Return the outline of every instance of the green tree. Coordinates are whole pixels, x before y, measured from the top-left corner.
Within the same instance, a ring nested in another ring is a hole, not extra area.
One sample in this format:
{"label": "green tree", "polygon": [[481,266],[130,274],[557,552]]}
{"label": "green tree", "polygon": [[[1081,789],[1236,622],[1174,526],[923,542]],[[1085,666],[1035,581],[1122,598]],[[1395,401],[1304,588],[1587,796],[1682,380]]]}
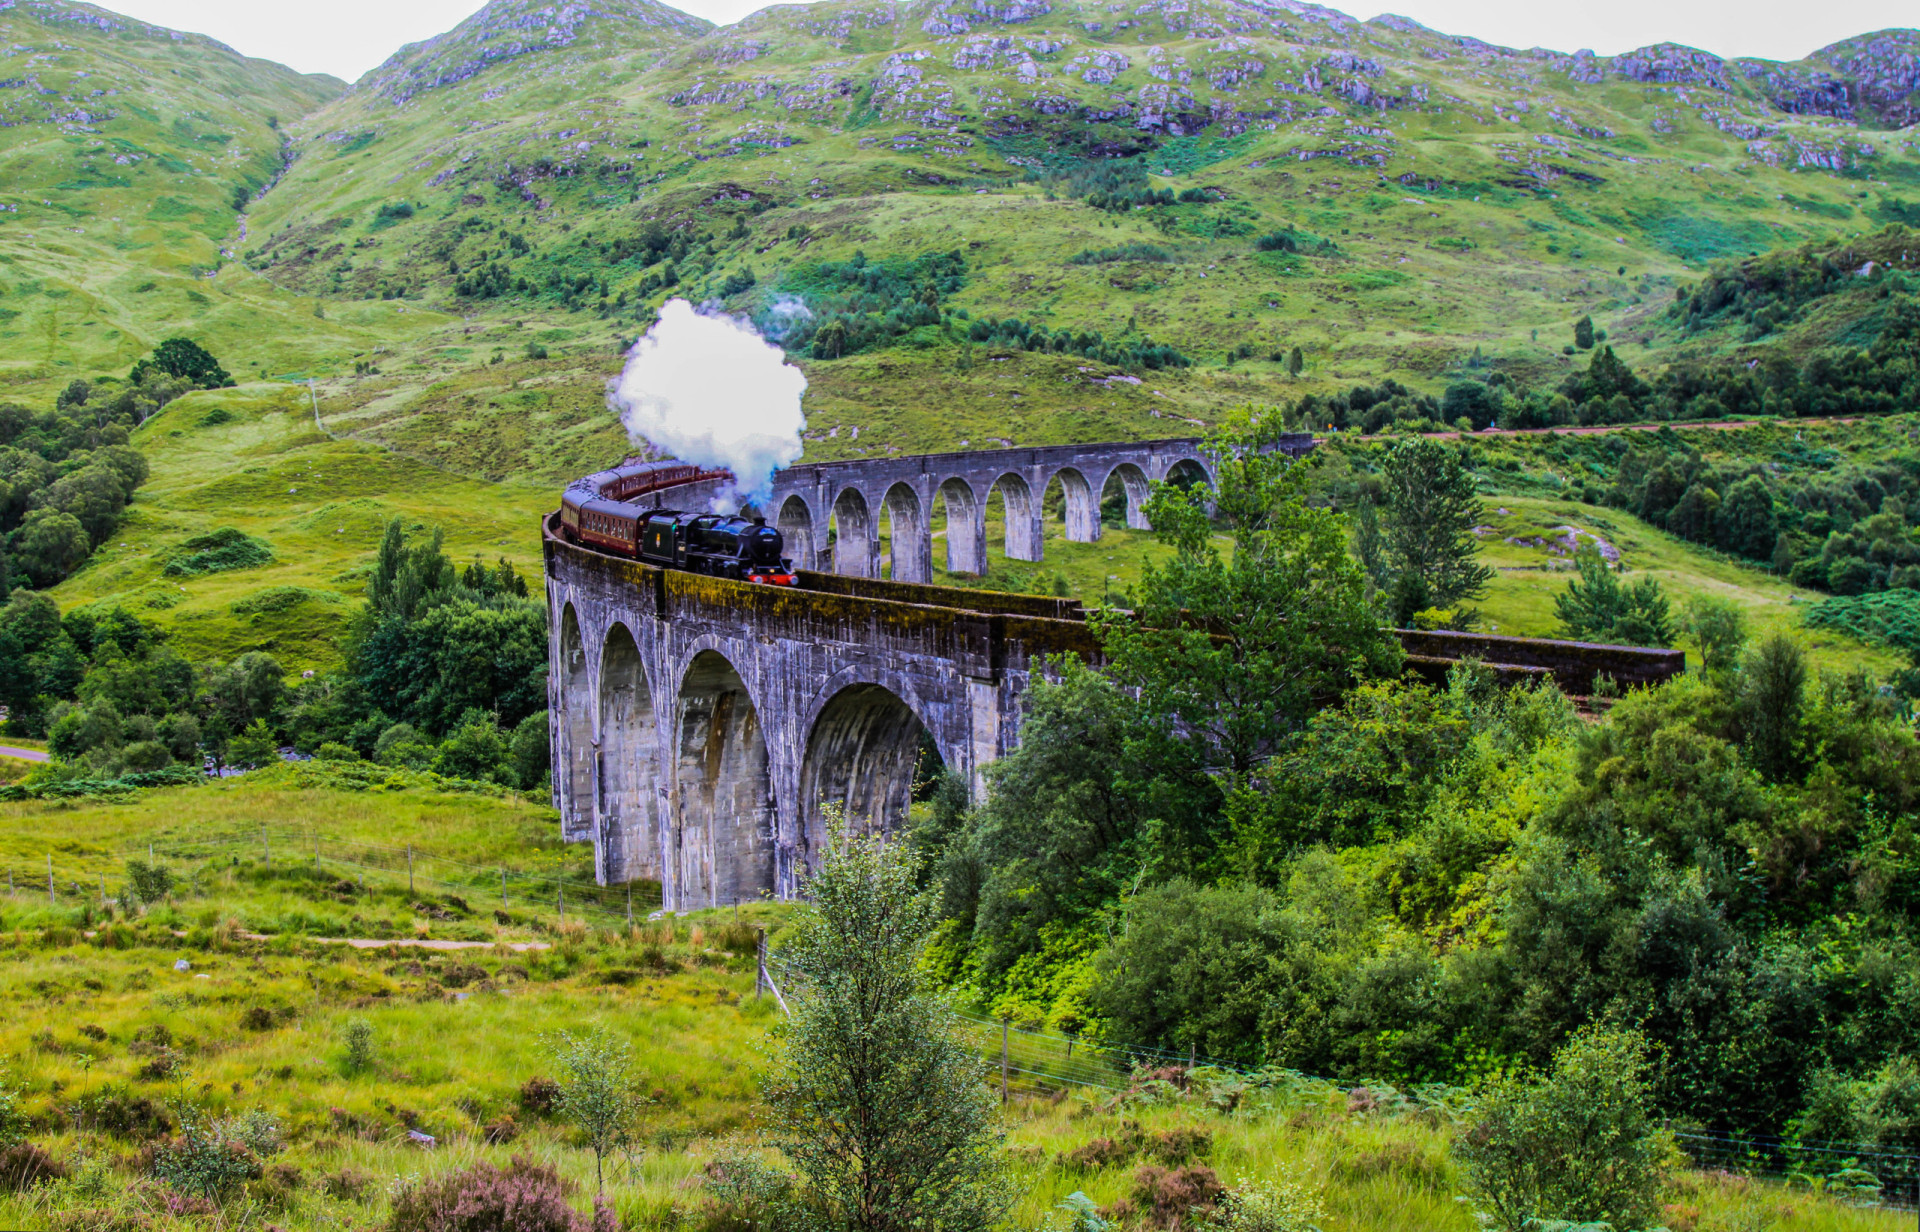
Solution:
{"label": "green tree", "polygon": [[483,782],[502,782],[512,773],[508,763],[508,743],[491,713],[469,712],[439,749],[434,765],[435,771],[446,776]]}
{"label": "green tree", "polygon": [[1692,635],[1699,649],[1702,665],[1707,671],[1725,671],[1735,667],[1747,635],[1745,617],[1739,606],[1732,601],[1718,596],[1703,595],[1695,598],[1688,604],[1685,622],[1686,631]]}
{"label": "green tree", "polygon": [[509,745],[508,764],[516,786],[525,791],[539,790],[547,780],[551,769],[550,722],[548,710],[543,709],[528,716],[514,728]]}
{"label": "green tree", "polygon": [[43,508],[30,511],[11,538],[11,556],[32,585],[42,589],[54,586],[80,568],[90,556],[91,544],[82,522],[71,514],[53,509]]}
{"label": "green tree", "polygon": [[1575,346],[1583,350],[1591,349],[1595,343],[1594,325],[1590,315],[1584,315],[1574,324],[1573,333]]}
{"label": "green tree", "polygon": [[1729,486],[1717,512],[1716,530],[1720,546],[1728,551],[1757,561],[1771,562],[1775,559],[1778,536],[1778,521],[1772,497],[1764,481],[1757,475],[1750,475]]}
{"label": "green tree", "polygon": [[1301,348],[1296,345],[1289,352],[1286,363],[1286,369],[1290,377],[1298,378],[1304,370],[1304,356]]}
{"label": "green tree", "polygon": [[137,385],[151,369],[207,389],[233,386],[234,382],[209,352],[192,340],[184,337],[175,337],[163,341],[154,351],[151,357],[139,361],[131,371],[129,380]]}
{"label": "green tree", "polygon": [[234,764],[257,768],[279,763],[279,740],[263,719],[257,718],[230,741],[228,747],[228,760]]}
{"label": "green tree", "polygon": [[1507,1076],[1491,1083],[1455,1148],[1469,1193],[1504,1232],[1521,1232],[1555,1220],[1609,1224],[1622,1229],[1651,1227],[1658,1219],[1671,1145],[1655,1119],[1647,1073],[1649,1062],[1647,1042],[1630,1031],[1589,1027],[1556,1052],[1550,1074],[1536,1081]]}
{"label": "green tree", "polygon": [[1642,646],[1670,646],[1675,636],[1669,602],[1656,579],[1648,578],[1623,586],[1619,576],[1626,568],[1612,569],[1596,547],[1584,544],[1576,553],[1575,560],[1579,575],[1555,599],[1556,614],[1569,637],[1580,640]]}
{"label": "green tree", "polygon": [[615,1038],[603,1028],[581,1033],[561,1032],[546,1040],[546,1047],[559,1078],[556,1112],[579,1130],[595,1154],[597,1193],[604,1195],[604,1162],[607,1155],[632,1143],[638,1111],[644,1101],[635,1088],[630,1043]]}
{"label": "green tree", "polygon": [[819,866],[806,886],[812,902],[795,919],[791,940],[783,949],[792,1018],[776,1030],[777,1051],[766,1089],[769,1136],[798,1174],[760,1190],[788,1211],[771,1226],[874,1232],[983,1232],[997,1224],[1014,1196],[1005,1179],[1000,1130],[979,1054],[959,1036],[957,1020],[945,1000],[925,989],[919,961],[937,919],[933,895],[916,888],[920,868],[906,845],[848,832],[835,821]]}
{"label": "green tree", "polygon": [[1790,776],[1798,766],[1798,743],[1805,705],[1805,689],[1808,673],[1804,651],[1796,640],[1784,632],[1775,632],[1750,649],[1743,662],[1738,702],[1747,749],[1757,769],[1768,778],[1776,781]]}
{"label": "green tree", "polygon": [[1148,816],[1169,817],[1167,802],[1130,770],[1127,746],[1137,707],[1110,678],[1075,658],[1060,660],[1057,680],[1037,679],[1027,697],[1020,745],[986,769],[988,793],[953,835],[916,830],[916,840],[929,847],[945,889],[944,911],[970,943],[967,971],[949,969],[949,979],[972,978],[988,996],[1033,1002],[1054,1000],[1056,989],[1007,986],[1015,971],[1033,968],[1035,955],[1092,950],[1099,943],[1095,921],[1152,865],[1202,863],[1210,827],[1146,826]]}
{"label": "green tree", "polygon": [[[1401,656],[1396,638],[1383,628],[1368,599],[1365,576],[1348,550],[1344,518],[1306,500],[1311,459],[1295,462],[1274,448],[1283,423],[1279,412],[1249,408],[1231,413],[1206,442],[1215,482],[1187,488],[1156,482],[1146,508],[1157,539],[1175,550],[1166,566],[1147,565],[1133,614],[1097,614],[1091,619],[1118,683],[1139,690],[1140,707],[1169,740],[1184,746],[1194,763],[1230,776],[1244,776],[1317,707],[1357,679],[1397,673]],[[1235,542],[1231,558],[1226,560],[1213,541],[1209,501]]]}
{"label": "green tree", "polygon": [[1720,496],[1702,480],[1696,480],[1687,487],[1679,500],[1666,515],[1666,530],[1680,537],[1696,543],[1713,543],[1721,500]]}
{"label": "green tree", "polygon": [[[1496,570],[1478,561],[1479,543],[1472,529],[1481,523],[1484,511],[1463,448],[1423,438],[1399,442],[1388,451],[1383,462],[1384,500],[1382,531],[1387,569],[1397,578],[1412,576],[1421,582],[1421,607],[1454,608],[1483,595]],[[1409,624],[1414,609],[1394,612],[1396,623]]]}

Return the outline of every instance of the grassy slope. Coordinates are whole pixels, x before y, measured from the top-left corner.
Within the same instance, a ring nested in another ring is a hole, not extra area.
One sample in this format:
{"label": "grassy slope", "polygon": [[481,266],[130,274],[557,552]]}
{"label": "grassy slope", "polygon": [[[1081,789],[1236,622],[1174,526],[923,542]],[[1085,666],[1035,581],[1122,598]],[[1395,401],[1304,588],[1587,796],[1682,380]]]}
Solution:
{"label": "grassy slope", "polygon": [[[532,277],[556,262],[607,279],[610,293],[636,290],[642,270],[571,255],[583,233],[604,240],[631,234],[648,218],[721,231],[753,201],[746,234],[683,266],[681,292],[700,299],[745,265],[760,278],[732,307],[761,306],[795,264],[961,247],[975,272],[955,303],[972,311],[1121,334],[1132,325],[1202,359],[1199,371],[1149,376],[1149,388],[1093,388],[1075,363],[1025,357],[967,368],[948,341],[835,361],[809,361],[810,458],[940,448],[997,437],[1018,443],[1166,433],[1151,413],[1205,419],[1232,402],[1283,397],[1388,375],[1432,389],[1476,348],[1534,380],[1566,370],[1560,347],[1571,319],[1591,311],[1633,363],[1664,362],[1673,339],[1651,316],[1709,258],[1875,223],[1920,172],[1898,139],[1861,158],[1854,126],[1777,112],[1735,71],[1727,89],[1569,76],[1570,63],[1464,45],[1442,36],[1310,11],[1295,18],[1214,2],[1113,30],[1104,12],[1066,4],[1028,22],[979,19],[966,36],[942,36],[922,8],[885,15],[833,4],[769,11],[697,38],[652,29],[641,49],[608,32],[393,102],[381,87],[392,65],[300,124],[298,157],[284,183],[259,204],[252,262],[289,286],[351,295],[404,284],[433,303],[453,280],[441,263],[503,262]],[[1142,149],[1158,141],[1135,126],[1049,119],[1026,106],[1137,104],[1174,83],[1205,105],[1246,112],[1247,132],[1170,140],[1147,157],[1157,187],[1215,189],[1229,200],[1212,205],[1117,217],[994,180],[1089,141]],[[553,325],[554,299],[471,300],[474,336],[516,352],[536,324],[555,338],[590,418],[615,336],[630,335],[664,291],[621,310]],[[472,457],[484,449],[446,430],[469,390],[342,380],[333,389],[350,408],[378,396],[381,439]],[[1382,65],[1371,85],[1404,101],[1388,111],[1348,103],[1307,70],[1338,51]],[[1287,224],[1338,242],[1338,257],[1291,259],[1252,253],[1251,235]],[[1172,264],[1066,265],[1073,253],[1131,242],[1154,242],[1176,255]],[[1240,342],[1305,348],[1310,371],[1295,383],[1265,358],[1224,367],[1223,352]],[[1097,51],[1128,58],[1111,86],[1079,81],[1073,59]],[[1853,179],[1794,170],[1799,150],[1838,150]],[[406,199],[418,212],[395,227],[376,226],[377,205]],[[1235,86],[1217,71],[1237,54],[1259,61],[1254,77]],[[1062,43],[1017,76],[1020,40]],[[1012,36],[1016,48],[982,62],[973,38]],[[883,75],[888,62],[922,75],[896,91]],[[1746,122],[1770,129],[1759,142],[1729,132]],[[507,236],[524,237],[532,252],[513,256]]]}
{"label": "grassy slope", "polygon": [[202,36],[178,34],[83,4],[53,0],[0,12],[0,79],[26,83],[0,99],[0,249],[0,379],[12,397],[41,402],[70,379],[121,375],[159,340],[179,332],[198,336],[242,374],[251,365],[267,372],[291,372],[382,337],[400,337],[437,314],[367,306],[344,307],[322,320],[322,305],[238,270],[222,270],[224,249],[238,241],[236,199],[263,190],[282,170],[283,138],[279,127],[340,94],[343,84],[329,77],[304,77],[272,62],[248,59]]}
{"label": "grassy slope", "polygon": [[[131,803],[0,805],[7,862],[58,853],[65,906],[52,912],[29,890],[0,903],[13,944],[0,955],[0,1043],[31,1112],[96,1093],[193,1100],[219,1113],[262,1107],[276,1114],[291,1140],[285,1156],[306,1178],[289,1207],[264,1213],[277,1226],[300,1230],[378,1222],[388,1181],[528,1153],[591,1190],[592,1159],[564,1129],[529,1117],[517,1103],[519,1085],[545,1069],[543,1034],[601,1024],[631,1040],[643,1084],[652,1094],[635,1163],[613,1168],[609,1191],[630,1228],[673,1227],[698,1217],[701,1173],[739,1131],[750,1130],[773,1000],[753,998],[750,960],[722,949],[731,915],[701,913],[620,936],[526,921],[480,931],[509,943],[540,939],[550,950],[469,949],[457,953],[349,951],[287,935],[263,944],[238,938],[237,931],[323,918],[336,907],[325,881],[263,880],[251,858],[210,861],[174,906],[157,909],[108,948],[40,929],[77,920],[66,876],[120,878],[108,850],[217,831],[259,816],[298,820],[339,838],[365,836],[455,851],[476,862],[521,860],[545,809],[479,797],[290,790],[281,776],[145,794]],[[1210,1162],[1229,1185],[1289,1173],[1326,1187],[1328,1232],[1471,1228],[1447,1154],[1447,1133],[1427,1121],[1350,1112],[1343,1100],[1307,1097],[1274,1112],[1228,1116],[1192,1104],[1113,1110],[1079,1100],[1014,1102],[1008,1118],[1020,1199],[1012,1215],[1019,1226],[1039,1226],[1063,1196],[1080,1189],[1104,1204],[1128,1195],[1133,1164],[1084,1171],[1061,1164],[1059,1155],[1135,1120],[1150,1131],[1186,1127],[1212,1134]],[[1726,1179],[1684,1175],[1669,1217],[1673,1228],[1722,1228],[1764,1209],[1779,1225],[1822,1232],[1871,1232],[1903,1226],[1898,1219]],[[51,1208],[155,1202],[133,1185],[132,1143],[113,1142],[73,1186],[0,1202],[7,1227],[45,1228]],[[187,1067],[183,1081],[140,1079],[132,1035],[157,1023],[169,1029]],[[357,1016],[373,1025],[375,1064],[357,1073],[345,1065],[345,1023]],[[326,1196],[318,1180],[351,1167],[371,1172],[376,1180],[363,1202]],[[515,1114],[523,1134],[511,1146],[483,1146],[480,1129],[503,1114]],[[70,1160],[85,1141],[69,1127],[35,1135]],[[430,1157],[405,1143],[408,1119],[441,1140]],[[748,908],[747,921],[778,929],[787,908]],[[249,1030],[241,1016],[255,1006],[274,1012],[274,1026]],[[404,890],[395,882],[379,900],[406,913]],[[157,1228],[195,1226],[160,1218]]]}
{"label": "grassy slope", "polygon": [[[188,395],[147,422],[136,436],[153,470],[122,529],[59,593],[63,603],[78,605],[109,598],[173,629],[177,647],[191,659],[228,658],[253,648],[273,652],[291,672],[338,666],[343,628],[363,588],[365,574],[390,518],[399,517],[411,528],[441,527],[454,560],[506,557],[534,581],[540,576],[537,517],[555,502],[551,487],[497,484],[447,473],[365,443],[332,440],[315,429],[305,392],[299,387],[253,385]],[[229,525],[267,542],[277,559],[259,568],[185,578],[165,577],[165,562],[183,540]],[[299,588],[279,610],[234,612],[235,601],[277,586]],[[215,407],[233,416],[226,423],[202,424]]]}

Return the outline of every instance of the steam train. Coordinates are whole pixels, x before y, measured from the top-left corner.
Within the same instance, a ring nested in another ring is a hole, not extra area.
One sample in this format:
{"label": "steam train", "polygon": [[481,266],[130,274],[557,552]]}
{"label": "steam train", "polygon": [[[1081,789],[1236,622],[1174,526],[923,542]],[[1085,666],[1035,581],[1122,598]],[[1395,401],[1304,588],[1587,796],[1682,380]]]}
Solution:
{"label": "steam train", "polygon": [[675,463],[633,462],[574,481],[563,495],[559,519],[561,534],[568,540],[663,567],[762,584],[794,586],[797,580],[780,531],[762,520],[665,508],[658,503],[669,490],[697,484],[731,482],[732,473]]}

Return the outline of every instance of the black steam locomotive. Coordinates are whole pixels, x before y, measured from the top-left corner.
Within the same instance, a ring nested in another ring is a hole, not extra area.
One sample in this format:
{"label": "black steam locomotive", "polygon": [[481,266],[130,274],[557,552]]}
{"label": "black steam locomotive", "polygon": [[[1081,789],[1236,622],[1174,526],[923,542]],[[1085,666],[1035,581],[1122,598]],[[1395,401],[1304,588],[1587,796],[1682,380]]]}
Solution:
{"label": "black steam locomotive", "polygon": [[563,497],[560,518],[561,533],[569,540],[660,566],[762,584],[794,586],[797,582],[790,560],[783,556],[783,534],[762,519],[683,511],[640,503],[650,496],[657,502],[667,490],[708,481],[731,481],[731,473],[671,463],[635,463],[589,476],[570,485]]}

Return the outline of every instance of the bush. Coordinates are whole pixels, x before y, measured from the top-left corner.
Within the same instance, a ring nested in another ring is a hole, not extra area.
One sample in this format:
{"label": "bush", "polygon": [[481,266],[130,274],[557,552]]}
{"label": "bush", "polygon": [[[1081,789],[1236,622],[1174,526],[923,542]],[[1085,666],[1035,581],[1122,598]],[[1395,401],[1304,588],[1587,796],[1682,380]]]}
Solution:
{"label": "bush", "polygon": [[1456,1147],[1468,1194],[1485,1208],[1495,1227],[1518,1232],[1549,1219],[1608,1223],[1621,1228],[1647,1227],[1656,1222],[1672,1149],[1669,1137],[1654,1124],[1648,1080],[1648,1046],[1638,1034],[1618,1029],[1586,1028],[1555,1053],[1551,1073],[1534,1083],[1507,1076],[1490,1083],[1480,1106]]}
{"label": "bush", "polygon": [[460,1229],[510,1229],[514,1232],[587,1232],[589,1224],[565,1202],[566,1187],[556,1170],[516,1156],[505,1170],[483,1162],[463,1171],[404,1185],[394,1195],[388,1222],[389,1232],[453,1232]]}
{"label": "bush", "polygon": [[185,1195],[216,1201],[247,1182],[262,1177],[264,1158],[280,1150],[278,1126],[267,1113],[257,1110],[242,1117],[209,1121],[196,1111],[181,1111],[181,1134],[156,1150],[152,1166],[154,1175]]}
{"label": "bush", "polygon": [[1303,1183],[1285,1180],[1253,1183],[1242,1189],[1230,1192],[1219,1200],[1214,1221],[1218,1226],[1237,1232],[1318,1232],[1317,1222],[1326,1216],[1319,1193]]}
{"label": "bush", "polygon": [[541,1076],[533,1076],[523,1084],[519,1093],[520,1106],[528,1115],[536,1117],[549,1117],[555,1112],[562,1094],[560,1085],[554,1080]]}
{"label": "bush", "polygon": [[357,1203],[363,1201],[376,1182],[375,1175],[365,1170],[349,1165],[322,1177],[320,1186],[328,1196],[340,1201]]}
{"label": "bush", "polygon": [[18,1141],[0,1150],[0,1192],[19,1193],[50,1180],[65,1179],[68,1170],[42,1148],[30,1142]]}
{"label": "bush", "polygon": [[347,1067],[356,1072],[368,1068],[373,1062],[374,1057],[372,1024],[366,1019],[356,1017],[348,1022],[345,1029]]}
{"label": "bush", "polygon": [[251,568],[271,563],[275,557],[266,543],[232,527],[224,527],[207,534],[189,538],[170,553],[163,574],[169,577],[192,577],[218,572]]}
{"label": "bush", "polygon": [[1135,242],[1109,248],[1084,250],[1067,259],[1068,265],[1090,265],[1132,261],[1137,262],[1166,263],[1173,260],[1172,254],[1162,247],[1148,243]]}
{"label": "bush", "polygon": [[1187,1229],[1205,1224],[1226,1192],[1211,1167],[1200,1166],[1172,1169],[1147,1164],[1135,1173],[1132,1201],[1146,1226],[1162,1229]]}

